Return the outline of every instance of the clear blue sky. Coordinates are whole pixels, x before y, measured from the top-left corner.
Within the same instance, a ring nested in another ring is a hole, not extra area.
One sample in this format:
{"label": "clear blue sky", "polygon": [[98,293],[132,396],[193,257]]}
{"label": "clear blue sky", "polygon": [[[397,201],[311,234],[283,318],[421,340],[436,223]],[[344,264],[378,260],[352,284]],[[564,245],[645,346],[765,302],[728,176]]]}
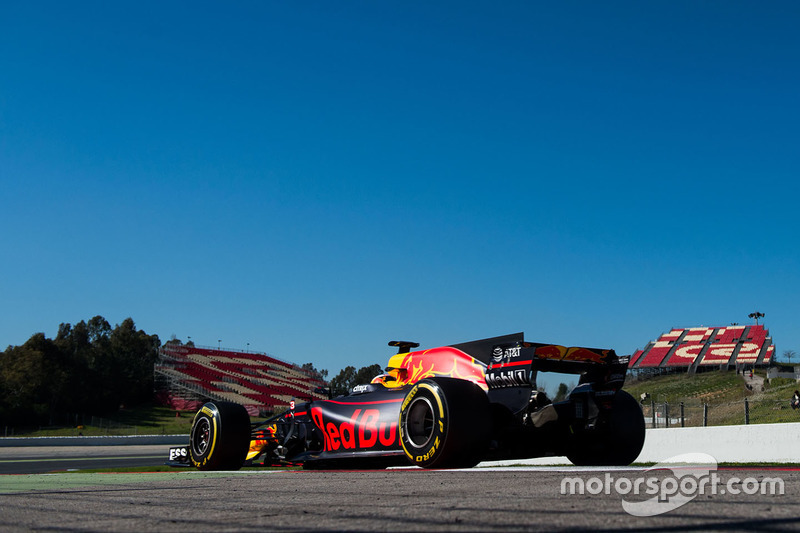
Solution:
{"label": "clear blue sky", "polygon": [[59,323],[86,320],[99,313],[115,324],[129,316],[146,332],[232,348],[251,348],[337,372],[345,365],[385,364],[390,339],[416,340],[427,347],[522,331],[528,340],[613,348],[626,355],[673,326],[747,324],[750,311],[763,311],[778,351],[800,350],[800,222],[800,2],[640,2],[29,2],[6,2],[0,9],[0,345],[21,344],[38,330],[54,337]]}

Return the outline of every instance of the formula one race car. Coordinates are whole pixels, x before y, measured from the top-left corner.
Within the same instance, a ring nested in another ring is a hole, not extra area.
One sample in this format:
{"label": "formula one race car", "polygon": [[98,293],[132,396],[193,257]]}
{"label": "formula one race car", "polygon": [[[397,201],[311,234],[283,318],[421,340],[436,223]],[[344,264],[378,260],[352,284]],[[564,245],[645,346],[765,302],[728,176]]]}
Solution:
{"label": "formula one race car", "polygon": [[[340,397],[294,405],[286,412],[253,424],[243,406],[228,402],[208,402],[195,414],[188,446],[171,448],[169,465],[192,465],[202,470],[235,470],[246,464],[301,465],[305,468],[372,468],[411,463],[426,468],[448,468],[471,467],[484,460],[516,459],[565,454],[575,465],[629,465],[642,450],[645,434],[644,418],[636,400],[622,389],[629,357],[618,357],[613,351],[526,342],[520,333],[420,351],[410,351],[417,343],[394,341],[388,344],[399,348],[399,353],[390,359],[384,374]],[[537,371],[580,374],[579,383],[563,401],[551,402],[536,386]]]}

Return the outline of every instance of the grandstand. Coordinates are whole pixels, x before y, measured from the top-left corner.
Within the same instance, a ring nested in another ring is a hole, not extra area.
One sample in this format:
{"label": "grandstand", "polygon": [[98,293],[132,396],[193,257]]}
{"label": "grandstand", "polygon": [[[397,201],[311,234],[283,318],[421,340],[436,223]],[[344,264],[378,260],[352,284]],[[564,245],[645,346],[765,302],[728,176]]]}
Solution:
{"label": "grandstand", "polygon": [[323,381],[306,370],[263,353],[237,351],[168,343],[160,348],[158,361],[154,368],[157,392],[161,400],[176,409],[195,410],[207,399],[229,401],[243,405],[252,416],[264,416],[287,408],[291,400],[324,399],[326,395],[315,391],[325,387]]}
{"label": "grandstand", "polygon": [[775,349],[768,331],[761,325],[742,326],[737,324],[723,327],[706,327],[674,328],[632,355],[629,364],[630,369],[686,370],[693,372],[714,368],[730,369],[735,368],[748,368],[770,366]]}

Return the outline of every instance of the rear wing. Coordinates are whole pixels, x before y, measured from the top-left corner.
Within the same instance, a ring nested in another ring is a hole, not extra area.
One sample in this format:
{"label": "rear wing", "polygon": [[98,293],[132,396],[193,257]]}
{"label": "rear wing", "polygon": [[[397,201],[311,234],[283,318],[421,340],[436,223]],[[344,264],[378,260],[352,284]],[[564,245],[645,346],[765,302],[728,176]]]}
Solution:
{"label": "rear wing", "polygon": [[569,347],[553,344],[525,342],[523,332],[509,335],[465,343],[452,346],[487,364],[486,377],[487,385],[491,388],[530,384],[535,383],[535,374],[539,371],[582,375],[579,383],[594,383],[617,388],[621,387],[626,375],[629,356],[618,357],[613,349],[603,349],[580,347]]}
{"label": "rear wing", "polygon": [[526,361],[533,364],[534,370],[580,374],[597,365],[603,366],[627,363],[629,357],[618,357],[613,349],[603,349],[580,347],[569,347],[553,344],[526,342],[523,332],[452,345],[450,346],[467,354],[491,367],[514,361]]}

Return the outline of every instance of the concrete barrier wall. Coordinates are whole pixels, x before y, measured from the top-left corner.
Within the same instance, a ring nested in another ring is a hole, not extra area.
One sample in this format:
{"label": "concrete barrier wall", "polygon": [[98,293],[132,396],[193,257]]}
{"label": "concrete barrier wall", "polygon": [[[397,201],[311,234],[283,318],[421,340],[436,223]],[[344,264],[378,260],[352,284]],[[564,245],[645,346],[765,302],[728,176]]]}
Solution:
{"label": "concrete barrier wall", "polygon": [[[710,455],[720,462],[732,462],[755,463],[759,462],[800,463],[800,423],[747,425],[680,428],[647,429],[644,447],[634,463],[657,463],[681,454],[702,452]],[[518,460],[493,461],[481,463],[482,466],[534,465],[568,465],[572,463],[565,457],[558,456]]]}
{"label": "concrete barrier wall", "polygon": [[707,453],[720,462],[800,462],[800,423],[781,423],[779,424],[766,424],[704,427],[647,429],[644,447],[636,462],[658,462],[679,454],[697,452]]}
{"label": "concrete barrier wall", "polygon": [[0,438],[0,447],[56,446],[114,446],[137,445],[177,445],[188,444],[189,435],[140,435],[138,436],[93,436],[71,437],[16,437]]}
{"label": "concrete barrier wall", "polygon": [[[800,463],[800,423],[747,425],[703,427],[647,429],[644,447],[636,462],[659,462],[679,454],[699,452],[707,453],[720,462],[765,462]],[[188,435],[147,435],[124,437],[50,437],[28,438],[0,438],[0,447],[43,446],[109,446],[132,445],[179,445],[188,443]],[[568,464],[566,457],[547,457],[536,459],[495,462],[499,464]]]}

